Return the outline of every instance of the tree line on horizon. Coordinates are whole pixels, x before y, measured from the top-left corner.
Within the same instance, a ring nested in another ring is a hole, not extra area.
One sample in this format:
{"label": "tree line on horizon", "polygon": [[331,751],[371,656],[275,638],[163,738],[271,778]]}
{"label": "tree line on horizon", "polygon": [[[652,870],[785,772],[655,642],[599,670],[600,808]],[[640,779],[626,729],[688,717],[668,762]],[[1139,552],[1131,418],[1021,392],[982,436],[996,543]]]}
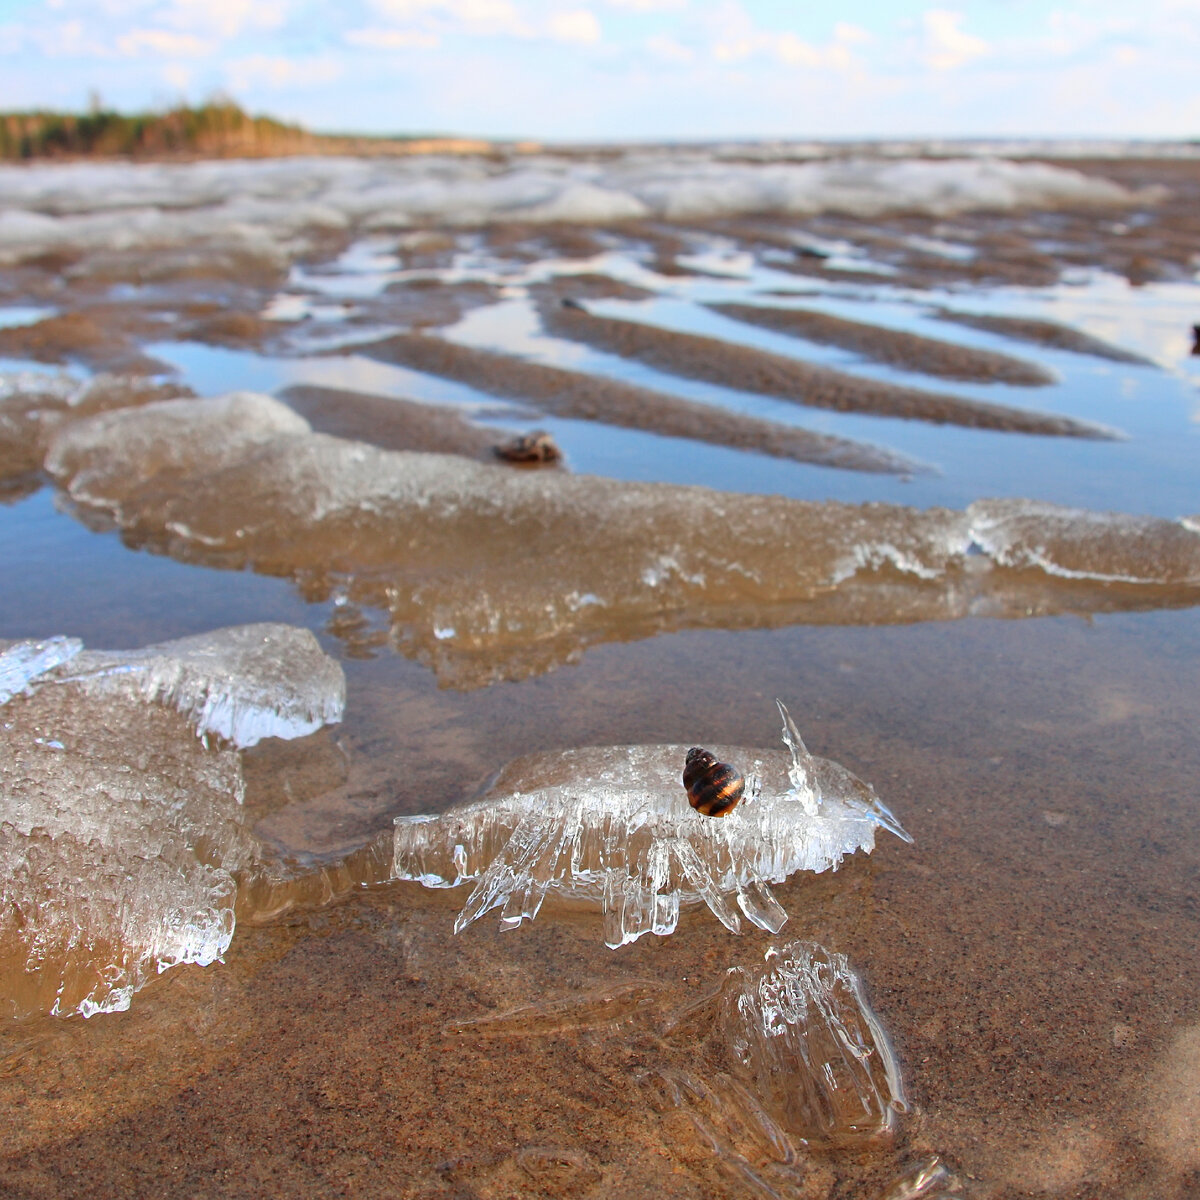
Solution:
{"label": "tree line on horizon", "polygon": [[198,106],[179,105],[165,111],[124,114],[97,106],[85,113],[38,111],[0,113],[0,160],[17,161],[47,158],[102,157],[154,157],[179,155],[230,156],[254,156],[301,150],[321,140],[299,127],[264,116],[250,116],[233,100],[220,99]]}

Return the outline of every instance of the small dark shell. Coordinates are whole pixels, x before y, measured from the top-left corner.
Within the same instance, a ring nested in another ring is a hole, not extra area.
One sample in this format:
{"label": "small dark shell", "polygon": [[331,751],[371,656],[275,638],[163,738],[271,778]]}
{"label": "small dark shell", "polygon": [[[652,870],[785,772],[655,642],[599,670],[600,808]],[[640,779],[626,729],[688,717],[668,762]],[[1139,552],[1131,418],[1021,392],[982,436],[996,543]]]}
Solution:
{"label": "small dark shell", "polygon": [[682,777],[689,801],[693,808],[705,816],[718,817],[724,816],[733,810],[742,798],[745,787],[745,778],[731,766],[720,762],[709,752],[699,747],[693,747],[688,752]]}
{"label": "small dark shell", "polygon": [[548,433],[538,430],[526,435],[521,435],[493,448],[496,456],[509,462],[531,465],[559,462],[562,457],[561,451]]}

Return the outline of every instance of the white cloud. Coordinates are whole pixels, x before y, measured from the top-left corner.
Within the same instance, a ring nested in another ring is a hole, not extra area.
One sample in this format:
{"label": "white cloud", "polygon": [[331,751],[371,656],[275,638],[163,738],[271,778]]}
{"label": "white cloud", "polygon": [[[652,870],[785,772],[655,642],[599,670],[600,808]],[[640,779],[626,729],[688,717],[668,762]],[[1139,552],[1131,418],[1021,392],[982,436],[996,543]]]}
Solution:
{"label": "white cloud", "polygon": [[870,39],[859,27],[840,22],[835,25],[832,40],[822,45],[815,45],[789,30],[771,30],[759,28],[741,5],[732,0],[727,0],[713,14],[709,24],[712,35],[711,53],[718,62],[732,63],[759,56],[773,59],[787,67],[848,71],[854,67],[856,61],[851,50],[852,45]]}
{"label": "white cloud", "polygon": [[646,49],[655,57],[668,62],[682,63],[694,61],[695,57],[694,50],[673,38],[663,35],[657,35],[648,38],[645,43]]}
{"label": "white cloud", "polygon": [[477,35],[502,34],[517,36],[530,36],[531,29],[510,0],[372,0],[372,7],[384,19],[398,25],[417,23],[431,32],[466,33]]}
{"label": "white cloud", "polygon": [[169,63],[162,67],[161,76],[166,83],[180,93],[186,93],[192,84],[194,76],[191,69],[179,63]]}
{"label": "white cloud", "polygon": [[602,36],[600,24],[595,15],[589,9],[576,9],[552,13],[547,23],[547,29],[551,37],[559,41],[589,44],[599,42]]}
{"label": "white cloud", "polygon": [[167,5],[153,4],[149,10],[154,20],[186,32],[196,32],[225,39],[232,39],[245,32],[264,32],[280,28],[287,19],[290,0],[171,0]]}
{"label": "white cloud", "polygon": [[689,0],[607,0],[608,5],[637,12],[675,11],[685,9],[688,5]]}
{"label": "white cloud", "polygon": [[281,90],[293,87],[317,86],[335,81],[343,74],[342,64],[330,55],[299,58],[256,54],[237,59],[228,64],[227,73],[230,86],[234,93],[250,92],[263,88]]}
{"label": "white cloud", "polygon": [[988,44],[982,39],[965,32],[960,27],[963,17],[963,13],[942,9],[932,9],[923,12],[922,21],[924,34],[923,57],[926,66],[936,71],[954,70],[988,52]]}
{"label": "white cloud", "polygon": [[834,27],[834,40],[843,45],[860,44],[869,42],[873,40],[873,35],[864,28],[845,22],[837,22]]}
{"label": "white cloud", "polygon": [[116,47],[121,54],[133,57],[153,55],[171,58],[196,58],[208,55],[214,48],[212,43],[191,34],[179,33],[158,29],[136,29],[117,37]]}
{"label": "white cloud", "polygon": [[[501,36],[528,39],[545,38],[564,43],[594,44],[602,40],[601,24],[592,9],[584,7],[551,9],[530,13],[528,3],[519,7],[510,0],[370,0],[371,7],[384,23],[384,27],[359,30],[344,36],[353,44],[364,46],[370,43],[377,47],[390,40],[395,48],[405,45],[431,45],[430,39],[465,35],[475,37]],[[389,32],[395,33],[392,40],[383,35]]]}
{"label": "white cloud", "polygon": [[420,31],[370,27],[347,31],[343,36],[346,43],[360,49],[388,52],[403,51],[413,49],[434,49],[440,45],[440,38],[436,34]]}

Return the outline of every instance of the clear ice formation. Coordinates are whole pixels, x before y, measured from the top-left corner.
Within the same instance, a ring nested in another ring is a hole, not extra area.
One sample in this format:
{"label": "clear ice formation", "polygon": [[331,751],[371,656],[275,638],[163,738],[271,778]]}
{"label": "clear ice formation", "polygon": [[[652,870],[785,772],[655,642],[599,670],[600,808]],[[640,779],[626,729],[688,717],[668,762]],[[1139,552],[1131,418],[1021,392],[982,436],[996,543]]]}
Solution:
{"label": "clear ice formation", "polygon": [[778,933],[788,916],[768,887],[799,871],[835,870],[846,854],[872,850],[879,826],[910,843],[911,839],[869,786],[840,765],[810,754],[782,704],[786,753],[712,746],[719,760],[746,767],[747,797],[726,817],[709,819],[689,805],[681,781],[686,746],[628,746],[579,749],[518,760],[505,769],[482,798],[435,816],[401,816],[395,820],[393,879],[418,881],[429,887],[451,887],[474,880],[474,886],[454,925],[456,933],[493,908],[501,908],[501,927],[512,928],[536,916],[548,894],[603,907],[605,944],[615,949],[648,933],[667,936],[675,930],[681,905],[703,901],[728,930],[740,932],[742,916],[759,928]]}
{"label": "clear ice formation", "polygon": [[345,678],[307,630],[257,624],[127,652],[90,652],[68,637],[13,644],[0,652],[0,673],[10,693],[0,710],[0,1012],[15,1016],[105,1012],[126,1009],[134,992],[157,973],[179,963],[211,964],[230,945],[242,876],[263,873],[262,849],[243,824],[244,787],[238,747],[267,736],[294,737],[342,714]]}
{"label": "clear ice formation", "polygon": [[188,561],[293,575],[311,596],[339,589],[352,601],[386,610],[396,648],[429,664],[443,683],[465,688],[535,674],[576,658],[589,644],[693,627],[746,628],[799,623],[871,624],[1195,604],[1200,597],[1200,534],[1188,522],[1080,510],[1020,499],[980,500],[961,511],[811,501],[553,473],[523,473],[451,456],[390,451],[313,433],[304,420],[270,397],[241,393],[212,399],[161,401],[78,420],[58,429],[44,464],[77,505],[109,514],[130,540]]}
{"label": "clear ice formation", "polygon": [[83,644],[78,638],[57,636],[43,641],[28,640],[15,643],[0,652],[0,705],[4,704],[15,695],[23,691],[40,676],[74,657],[82,650]]}
{"label": "clear ice formation", "polygon": [[312,633],[281,625],[247,625],[138,650],[114,652],[84,652],[74,664],[74,677],[95,696],[120,690],[176,707],[202,735],[214,734],[244,749],[267,737],[295,739],[342,720],[345,704],[345,680],[341,667],[323,652]]}
{"label": "clear ice formation", "polygon": [[733,1062],[732,1071],[755,1096],[774,1121],[788,1133],[810,1145],[844,1144],[885,1135],[893,1129],[897,1115],[907,1108],[898,1064],[883,1028],[866,1000],[860,981],[845,957],[812,943],[798,942],[766,952],[764,967],[751,971],[740,967],[730,970],[720,995],[722,1035]]}
{"label": "clear ice formation", "polygon": [[767,951],[763,967],[730,969],[719,991],[675,1014],[658,1042],[663,1060],[639,1077],[652,1107],[662,1115],[667,1148],[687,1161],[711,1154],[714,1166],[738,1185],[736,1191],[766,1197],[826,1195],[829,1183],[814,1188],[812,1150],[854,1150],[889,1138],[907,1105],[898,1065],[883,1028],[867,1002],[860,980],[845,958],[813,943],[798,942]]}

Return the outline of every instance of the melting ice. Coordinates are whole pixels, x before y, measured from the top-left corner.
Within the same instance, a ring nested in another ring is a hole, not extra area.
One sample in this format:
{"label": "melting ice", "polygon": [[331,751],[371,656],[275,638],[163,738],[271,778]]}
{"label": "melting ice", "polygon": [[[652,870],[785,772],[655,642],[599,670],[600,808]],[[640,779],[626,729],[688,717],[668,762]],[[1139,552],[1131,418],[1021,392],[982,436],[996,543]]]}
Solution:
{"label": "melting ice", "polygon": [[508,929],[536,916],[548,894],[602,906],[606,944],[615,949],[650,932],[665,936],[675,930],[681,905],[702,901],[730,931],[740,932],[742,916],[760,928],[777,933],[788,917],[768,887],[801,870],[818,872],[836,868],[846,854],[872,850],[878,826],[912,841],[869,786],[837,763],[811,755],[781,703],[787,753],[713,746],[718,759],[749,768],[748,797],[725,818],[700,816],[688,803],[681,781],[686,746],[624,746],[571,750],[521,759],[508,766],[480,799],[435,816],[397,817],[392,877],[447,888],[473,879],[476,883],[454,925],[457,932],[493,908],[500,908],[502,925]]}
{"label": "melting ice", "polygon": [[904,1111],[905,1099],[899,1068],[883,1028],[867,1003],[862,986],[846,958],[814,944],[798,942],[767,953],[762,969],[731,969],[721,993],[722,1030],[739,1075],[783,1129],[813,1145],[873,1137],[893,1129],[897,1112]]}
{"label": "melting ice", "polygon": [[241,806],[244,788],[238,747],[267,736],[294,737],[341,716],[345,685],[340,667],[322,653],[310,632],[276,625],[257,625],[226,630],[130,652],[87,652],[75,638],[14,643],[0,653],[0,680],[6,693],[0,723],[0,1011],[11,1015],[93,1013],[126,1009],[134,992],[155,974],[181,962],[208,964],[221,956],[232,940],[240,872],[258,864],[262,848],[244,827]]}

